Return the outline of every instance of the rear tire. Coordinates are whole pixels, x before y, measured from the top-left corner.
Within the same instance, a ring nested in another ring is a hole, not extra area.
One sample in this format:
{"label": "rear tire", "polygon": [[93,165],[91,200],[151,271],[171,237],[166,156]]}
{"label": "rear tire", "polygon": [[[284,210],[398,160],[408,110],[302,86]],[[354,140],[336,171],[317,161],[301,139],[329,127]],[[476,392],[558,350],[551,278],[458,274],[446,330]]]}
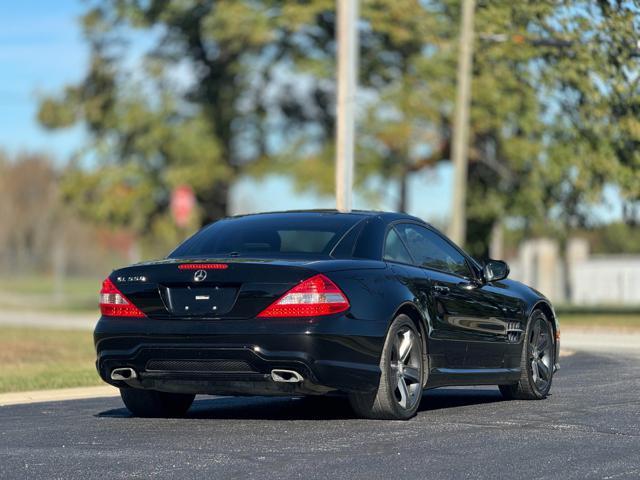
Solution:
{"label": "rear tire", "polygon": [[552,325],[541,310],[534,310],[528,323],[523,345],[520,368],[522,374],[518,383],[511,385],[500,385],[499,389],[505,399],[534,400],[538,400],[546,398],[550,391],[553,377],[555,361],[555,340]]}
{"label": "rear tire", "polygon": [[183,416],[189,409],[196,395],[187,394],[171,393],[131,388],[120,388],[121,397],[126,407],[134,416],[141,417],[152,417],[167,418]]}
{"label": "rear tire", "polygon": [[419,331],[409,317],[401,314],[391,323],[382,352],[380,363],[381,375],[379,384],[376,392],[367,394],[350,394],[349,399],[354,412],[362,418],[375,419],[405,420],[414,416],[419,406],[422,397],[424,373],[423,356],[423,342]]}

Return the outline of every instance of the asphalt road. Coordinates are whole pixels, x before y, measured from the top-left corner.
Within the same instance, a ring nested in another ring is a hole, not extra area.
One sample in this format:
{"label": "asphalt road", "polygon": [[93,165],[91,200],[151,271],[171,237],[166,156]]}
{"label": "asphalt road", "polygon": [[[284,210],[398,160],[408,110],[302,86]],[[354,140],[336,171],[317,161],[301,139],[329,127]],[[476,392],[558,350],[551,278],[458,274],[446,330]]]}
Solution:
{"label": "asphalt road", "polygon": [[0,407],[0,478],[7,478],[241,478],[324,478],[411,479],[486,478],[615,479],[640,478],[640,360],[579,353],[563,360],[563,368],[556,377],[552,396],[543,402],[503,401],[495,388],[433,390],[426,395],[417,418],[407,422],[369,421],[355,419],[341,400],[309,401],[298,399],[198,397],[187,419],[132,419],[117,398]]}

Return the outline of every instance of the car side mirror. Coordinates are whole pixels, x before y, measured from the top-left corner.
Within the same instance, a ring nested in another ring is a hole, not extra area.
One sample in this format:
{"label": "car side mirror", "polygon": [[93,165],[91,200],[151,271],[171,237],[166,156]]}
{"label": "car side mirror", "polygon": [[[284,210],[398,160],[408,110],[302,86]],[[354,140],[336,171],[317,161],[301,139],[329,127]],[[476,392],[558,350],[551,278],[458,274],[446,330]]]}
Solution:
{"label": "car side mirror", "polygon": [[506,262],[499,260],[488,260],[485,264],[483,268],[483,274],[484,278],[487,283],[504,279],[509,275],[510,270],[508,265]]}

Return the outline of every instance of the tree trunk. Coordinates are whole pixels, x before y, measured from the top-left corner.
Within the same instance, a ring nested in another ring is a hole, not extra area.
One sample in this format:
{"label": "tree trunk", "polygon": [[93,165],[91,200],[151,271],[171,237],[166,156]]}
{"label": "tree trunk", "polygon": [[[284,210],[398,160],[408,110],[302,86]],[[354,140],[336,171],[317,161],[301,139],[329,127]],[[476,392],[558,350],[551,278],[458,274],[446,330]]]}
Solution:
{"label": "tree trunk", "polygon": [[468,216],[466,226],[466,239],[464,247],[468,253],[477,259],[483,261],[489,258],[489,240],[492,232],[493,222],[482,219],[477,219],[469,217]]}
{"label": "tree trunk", "polygon": [[493,259],[504,259],[504,233],[503,224],[501,219],[496,219],[493,224],[490,240],[489,247],[489,257]]}
{"label": "tree trunk", "polygon": [[568,252],[568,239],[565,234],[560,240],[560,250],[562,274],[562,293],[563,301],[567,303],[571,301],[573,288],[571,274],[571,267]]}
{"label": "tree trunk", "polygon": [[403,168],[399,180],[399,194],[397,210],[399,212],[406,213],[408,206],[408,190],[409,172],[406,164],[403,164]]}
{"label": "tree trunk", "polygon": [[202,225],[203,226],[225,217],[229,215],[229,206],[230,182],[219,180],[209,190],[200,194],[198,199],[203,210]]}
{"label": "tree trunk", "polygon": [[57,304],[61,304],[64,300],[64,283],[66,275],[67,257],[66,241],[64,232],[58,231],[55,235],[53,247],[51,251],[52,255],[53,284],[54,285],[53,292],[54,300]]}

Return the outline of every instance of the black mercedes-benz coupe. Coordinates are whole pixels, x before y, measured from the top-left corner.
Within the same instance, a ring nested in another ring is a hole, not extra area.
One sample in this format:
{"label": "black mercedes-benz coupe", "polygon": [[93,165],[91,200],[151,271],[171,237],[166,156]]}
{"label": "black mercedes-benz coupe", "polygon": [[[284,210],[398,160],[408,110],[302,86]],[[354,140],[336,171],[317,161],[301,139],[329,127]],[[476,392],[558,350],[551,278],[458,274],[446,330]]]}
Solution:
{"label": "black mercedes-benz coupe", "polygon": [[538,292],[508,277],[508,264],[493,259],[482,266],[425,221],[403,214],[375,212],[298,211],[233,217],[210,224],[178,246],[167,258],[115,270],[104,282],[100,295],[101,317],[94,332],[98,371],[103,380],[119,388],[126,407],[137,416],[174,416],[186,413],[196,394],[249,395],[347,395],[358,416],[382,419],[408,419],[415,414],[425,388],[468,385],[498,385],[505,398],[542,399],[549,394],[559,352],[559,325],[550,302]]}

